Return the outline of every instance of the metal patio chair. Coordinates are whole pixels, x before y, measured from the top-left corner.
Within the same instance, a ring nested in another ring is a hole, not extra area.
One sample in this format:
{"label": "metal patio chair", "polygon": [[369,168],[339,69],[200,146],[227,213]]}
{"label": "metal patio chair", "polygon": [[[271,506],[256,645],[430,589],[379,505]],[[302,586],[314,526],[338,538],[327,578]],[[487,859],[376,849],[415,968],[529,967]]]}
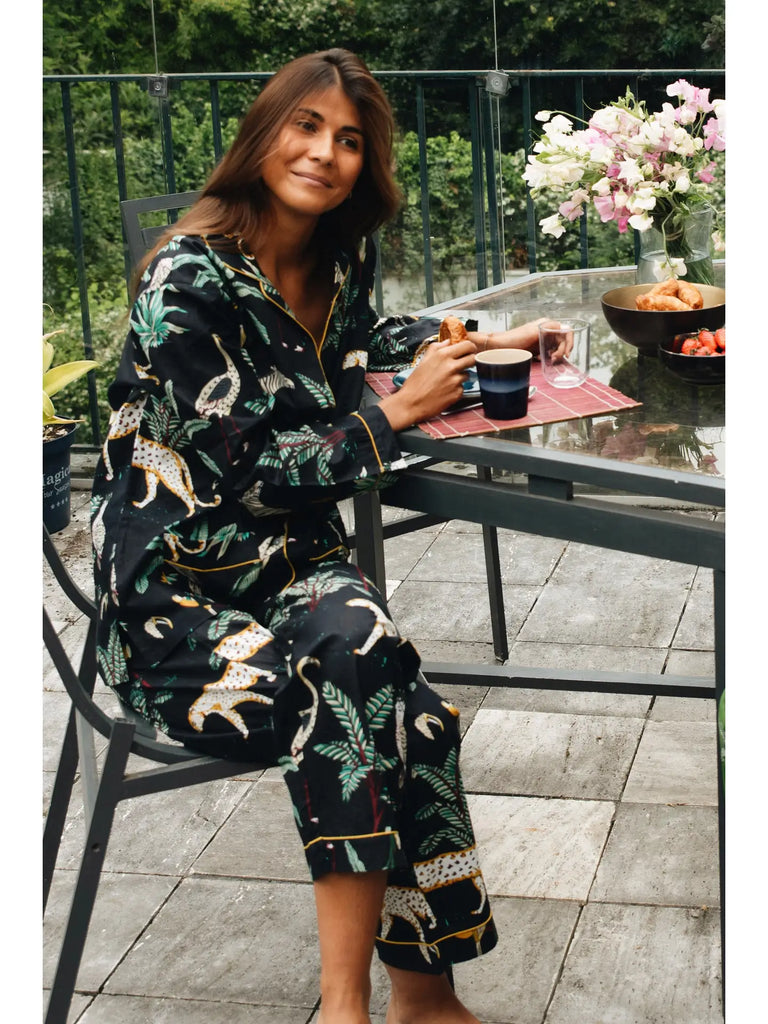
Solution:
{"label": "metal patio chair", "polygon": [[[43,905],[45,909],[76,775],[79,769],[86,829],[74,892],[62,942],[45,1017],[45,1024],[65,1024],[74,991],[117,806],[121,801],[145,795],[179,789],[209,781],[228,778],[266,768],[267,764],[241,763],[198,754],[170,741],[158,739],[156,731],[130,709],[120,708],[114,716],[106,713],[92,699],[97,672],[95,639],[97,606],[70,577],[47,530],[43,531],[44,556],[63,592],[89,624],[77,669],[69,659],[44,606],[43,613],[43,633],[45,645],[70,698],[71,707],[46,820],[43,841]],[[135,771],[128,770],[128,757],[133,754],[155,763],[151,768]],[[108,740],[101,767],[97,762],[94,739],[100,735]]]}
{"label": "metal patio chair", "polygon": [[[120,205],[122,221],[131,269],[135,266],[144,254],[153,246],[167,226],[175,220],[178,213],[192,205],[200,195],[200,191],[188,191],[188,192],[154,196],[122,201]],[[146,214],[161,213],[166,213],[166,224],[143,226],[142,220]]]}

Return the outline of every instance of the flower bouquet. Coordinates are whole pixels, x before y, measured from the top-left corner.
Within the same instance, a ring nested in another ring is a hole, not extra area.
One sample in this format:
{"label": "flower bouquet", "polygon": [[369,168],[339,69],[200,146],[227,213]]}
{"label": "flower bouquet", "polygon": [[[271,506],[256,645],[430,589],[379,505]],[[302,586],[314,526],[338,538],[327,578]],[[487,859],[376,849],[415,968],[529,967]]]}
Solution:
{"label": "flower bouquet", "polygon": [[[542,137],[535,143],[523,175],[534,199],[543,196],[561,200],[555,213],[539,221],[543,232],[559,238],[569,223],[579,218],[587,205],[593,205],[602,222],[614,221],[622,234],[632,227],[642,234],[658,232],[650,279],[687,276],[688,280],[712,284],[710,188],[719,169],[713,156],[725,149],[725,101],[709,99],[709,89],[698,89],[681,78],[667,87],[665,92],[678,103],[663,103],[661,110],[649,114],[645,102],[636,100],[629,87],[624,97],[593,113],[583,129],[574,130],[573,118],[560,112],[540,111],[535,117],[544,123]],[[706,228],[704,242],[691,243],[688,227],[691,220],[703,218]]]}

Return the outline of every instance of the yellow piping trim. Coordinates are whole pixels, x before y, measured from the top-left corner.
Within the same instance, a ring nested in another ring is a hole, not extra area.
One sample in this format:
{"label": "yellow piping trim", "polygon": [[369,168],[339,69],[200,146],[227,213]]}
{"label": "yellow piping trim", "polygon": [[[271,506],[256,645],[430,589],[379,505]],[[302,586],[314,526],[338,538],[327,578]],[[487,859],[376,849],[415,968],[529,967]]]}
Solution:
{"label": "yellow piping trim", "polygon": [[239,563],[209,568],[203,568],[193,565],[188,565],[168,559],[164,559],[164,563],[175,568],[185,569],[197,573],[202,573],[224,571],[245,566],[257,564],[261,562],[260,558],[249,560]]}
{"label": "yellow piping trim", "polygon": [[331,303],[319,345],[316,344],[316,350],[319,358],[321,350],[326,339],[329,323],[338,298],[349,272],[349,267],[348,267],[341,280]]}
{"label": "yellow piping trim", "polygon": [[470,929],[466,929],[443,936],[433,941],[421,942],[415,941],[411,942],[403,941],[395,941],[377,936],[376,942],[394,945],[415,946],[434,946],[449,939],[457,937],[462,938],[468,938],[479,929],[487,925],[492,919],[493,915],[490,911],[487,918]]}
{"label": "yellow piping trim", "polygon": [[289,558],[287,553],[288,533],[288,525],[286,524],[284,532],[283,543],[283,554],[286,561],[291,570],[291,578],[282,589],[284,591],[295,581],[296,577],[295,568]]}
{"label": "yellow piping trim", "polygon": [[379,455],[377,447],[371,431],[363,417],[356,412],[351,413],[351,415],[356,417],[360,420],[369,436],[379,467],[380,472],[384,473],[384,466]]}
{"label": "yellow piping trim", "polygon": [[380,837],[378,836],[395,837],[399,837],[399,833],[395,831],[380,832],[356,835],[320,836],[312,840],[304,846],[305,851],[311,846],[319,842],[335,842]]}
{"label": "yellow piping trim", "polygon": [[346,545],[337,545],[336,547],[327,550],[321,554],[317,556],[311,556],[308,560],[312,562],[321,560],[337,551],[349,550]]}

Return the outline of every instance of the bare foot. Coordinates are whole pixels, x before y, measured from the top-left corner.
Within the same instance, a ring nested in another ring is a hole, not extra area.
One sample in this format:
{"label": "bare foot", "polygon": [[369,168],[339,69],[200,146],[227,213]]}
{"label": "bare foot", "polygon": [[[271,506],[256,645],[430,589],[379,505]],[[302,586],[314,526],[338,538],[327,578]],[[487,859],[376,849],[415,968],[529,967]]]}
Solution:
{"label": "bare foot", "polygon": [[322,1005],[317,1020],[317,1024],[371,1024],[369,1014],[343,1010],[332,1010],[327,1007],[324,1011]]}
{"label": "bare foot", "polygon": [[392,983],[392,993],[386,1017],[386,1024],[480,1024],[479,1020],[459,1000],[445,975],[428,975],[386,967]]}

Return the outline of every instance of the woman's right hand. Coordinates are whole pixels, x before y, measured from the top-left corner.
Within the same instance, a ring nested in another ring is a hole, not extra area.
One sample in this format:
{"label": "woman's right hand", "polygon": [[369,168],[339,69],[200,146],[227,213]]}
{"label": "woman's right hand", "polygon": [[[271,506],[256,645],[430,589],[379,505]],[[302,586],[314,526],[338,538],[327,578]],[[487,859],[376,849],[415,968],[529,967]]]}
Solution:
{"label": "woman's right hand", "polygon": [[439,414],[463,396],[463,385],[466,380],[467,370],[474,366],[476,347],[472,341],[467,340],[456,343],[438,342],[430,344],[422,357],[399,391],[382,399],[378,406],[386,416],[393,430],[397,432]]}

